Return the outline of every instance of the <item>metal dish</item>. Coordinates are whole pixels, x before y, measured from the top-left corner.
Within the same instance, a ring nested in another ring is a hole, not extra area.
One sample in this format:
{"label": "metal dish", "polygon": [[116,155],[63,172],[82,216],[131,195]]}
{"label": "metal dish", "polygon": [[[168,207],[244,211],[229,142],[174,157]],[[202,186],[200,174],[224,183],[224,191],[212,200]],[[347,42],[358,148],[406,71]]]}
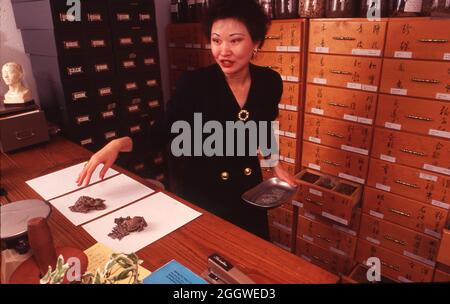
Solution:
{"label": "metal dish", "polygon": [[298,188],[292,186],[288,183],[283,181],[276,177],[273,177],[261,183],[255,187],[249,190],[242,195],[242,199],[248,203],[259,207],[266,208],[274,208],[279,206],[289,201],[296,192]]}

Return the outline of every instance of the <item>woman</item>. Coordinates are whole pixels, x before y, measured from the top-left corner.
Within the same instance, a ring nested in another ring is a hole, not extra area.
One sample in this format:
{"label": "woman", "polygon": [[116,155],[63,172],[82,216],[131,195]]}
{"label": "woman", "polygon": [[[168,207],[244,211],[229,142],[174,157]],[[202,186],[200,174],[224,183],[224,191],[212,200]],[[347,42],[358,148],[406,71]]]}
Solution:
{"label": "woman", "polygon": [[[205,32],[211,42],[211,48],[216,64],[183,75],[178,83],[176,91],[168,106],[166,115],[168,133],[176,121],[184,121],[194,126],[194,113],[201,114],[202,122],[215,121],[221,123],[224,131],[227,122],[272,122],[278,115],[278,105],[282,92],[282,81],[280,75],[272,70],[252,65],[250,61],[264,40],[270,21],[255,0],[217,0],[209,10],[205,22]],[[245,203],[241,198],[242,194],[262,181],[261,169],[258,158],[247,153],[242,157],[218,152],[213,156],[184,156],[185,168],[183,175],[184,189],[183,198],[263,238],[268,239],[267,211]],[[101,178],[115,161],[119,152],[131,151],[133,144],[129,136],[111,142],[93,156],[80,174],[77,181],[80,186],[84,180],[88,184],[93,171],[102,162],[104,167],[100,174]],[[293,177],[278,164],[272,169],[277,176],[291,184],[295,184]],[[224,146],[230,147],[235,151],[237,139],[230,143],[223,138]],[[245,137],[245,143],[251,142],[248,133]],[[173,138],[175,134],[170,134],[167,138]],[[192,139],[194,145],[199,143]],[[171,151],[174,153],[174,144]]]}

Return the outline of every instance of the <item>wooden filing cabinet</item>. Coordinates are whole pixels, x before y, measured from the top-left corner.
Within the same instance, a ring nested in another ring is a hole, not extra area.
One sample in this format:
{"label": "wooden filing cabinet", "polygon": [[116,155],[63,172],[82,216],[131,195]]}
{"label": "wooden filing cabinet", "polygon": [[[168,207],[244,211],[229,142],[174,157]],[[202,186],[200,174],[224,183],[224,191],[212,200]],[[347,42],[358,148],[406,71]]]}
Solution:
{"label": "wooden filing cabinet", "polygon": [[361,222],[361,226],[359,234],[359,238],[366,240],[377,245],[391,250],[397,253],[428,265],[434,268],[439,246],[439,239],[412,230],[371,216],[363,213]]}
{"label": "wooden filing cabinet", "polygon": [[342,89],[308,84],[306,91],[305,112],[329,117],[337,119],[341,119],[368,125],[374,124],[375,114],[376,114],[377,96],[375,93]]}
{"label": "wooden filing cabinet", "polygon": [[377,189],[401,195],[406,197],[424,202],[448,210],[450,209],[450,177],[441,174],[390,163],[372,158],[371,160],[368,180],[367,184]]}
{"label": "wooden filing cabinet", "polygon": [[304,140],[333,147],[343,150],[365,155],[369,155],[370,146],[372,141],[372,127],[356,123],[349,122],[327,118],[309,114],[305,114],[303,137]]}
{"label": "wooden filing cabinet", "polygon": [[309,54],[308,59],[308,65],[307,82],[312,83],[359,90],[373,92],[377,92],[380,80],[382,60],[379,58],[373,58],[355,57],[335,55]]}
{"label": "wooden filing cabinet", "polygon": [[299,54],[295,53],[266,52],[258,52],[254,57],[252,61],[255,65],[271,68],[280,74],[283,81],[300,82],[302,78],[303,74],[302,69],[302,58]]}
{"label": "wooden filing cabinet", "polygon": [[356,259],[359,263],[366,264],[367,259],[374,257],[380,259],[381,265],[381,274],[398,282],[431,282],[433,278],[434,268],[420,262],[398,254],[388,249],[385,249],[377,245],[372,244],[364,240],[359,239],[356,252]]}
{"label": "wooden filing cabinet", "polygon": [[421,60],[384,59],[382,78],[380,89],[382,93],[434,99],[448,101],[450,100],[450,62],[425,61]]}
{"label": "wooden filing cabinet", "polygon": [[404,132],[400,132],[382,128],[375,128],[374,140],[377,144],[372,149],[372,157],[381,159],[390,162],[409,166],[427,170],[446,175],[450,175],[450,140],[448,140],[426,136],[422,136]]}
{"label": "wooden filing cabinet", "polygon": [[338,274],[347,274],[351,271],[355,264],[352,259],[347,258],[337,253],[332,252],[300,238],[297,238],[296,247],[296,254],[304,259],[321,267],[333,273]]}
{"label": "wooden filing cabinet", "polygon": [[342,231],[335,229],[331,226],[315,221],[303,216],[299,216],[298,221],[297,236],[305,240],[318,245],[333,252],[349,258],[353,258],[355,252],[357,240],[356,236],[352,236]]}
{"label": "wooden filing cabinet", "polygon": [[450,34],[448,30],[450,23],[449,19],[427,18],[401,18],[397,19],[390,19],[387,34],[385,57],[436,60],[450,60]]}
{"label": "wooden filing cabinet", "polygon": [[355,207],[359,202],[361,197],[362,191],[361,185],[309,170],[304,170],[296,176],[298,186],[298,190],[294,198],[295,201],[302,202],[306,209],[346,226],[350,225],[350,222],[353,216]]}
{"label": "wooden filing cabinet", "polygon": [[302,37],[304,29],[305,19],[299,19],[297,20],[273,20],[271,25],[266,35],[264,44],[260,50],[264,52],[300,52],[303,46]]}
{"label": "wooden filing cabinet", "polygon": [[303,142],[302,153],[302,166],[325,173],[337,176],[355,182],[362,184],[365,184],[367,176],[369,161],[369,157],[351,152],[340,150],[319,145],[307,142]]}
{"label": "wooden filing cabinet", "polygon": [[369,187],[365,187],[364,197],[363,212],[377,218],[409,228],[440,239],[442,236],[442,231],[448,221],[449,210],[427,204],[390,193]]}
{"label": "wooden filing cabinet", "polygon": [[309,48],[309,52],[314,53],[323,53],[349,55],[382,57],[383,53],[387,24],[387,20],[375,21],[370,21],[366,19],[311,19],[310,25]]}
{"label": "wooden filing cabinet", "polygon": [[448,139],[450,139],[450,105],[444,101],[434,101],[414,98],[380,94],[378,104],[379,104],[377,114],[376,125],[382,127],[395,130],[399,130]]}

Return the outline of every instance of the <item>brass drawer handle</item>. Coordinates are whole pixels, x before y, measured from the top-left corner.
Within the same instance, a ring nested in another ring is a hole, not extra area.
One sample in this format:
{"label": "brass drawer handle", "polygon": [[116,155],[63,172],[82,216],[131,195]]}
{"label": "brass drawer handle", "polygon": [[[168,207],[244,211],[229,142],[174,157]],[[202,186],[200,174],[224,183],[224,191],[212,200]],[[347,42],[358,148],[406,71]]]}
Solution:
{"label": "brass drawer handle", "polygon": [[330,263],[326,260],[319,257],[315,255],[311,257],[313,257],[313,259],[326,264],[328,264]]}
{"label": "brass drawer handle", "polygon": [[387,235],[385,235],[384,238],[385,239],[394,243],[398,245],[406,246],[407,245],[405,241],[395,239],[394,237]]}
{"label": "brass drawer handle", "polygon": [[440,82],[440,81],[432,79],[424,79],[413,77],[411,80],[414,82],[424,83],[433,84],[439,84]]}
{"label": "brass drawer handle", "polygon": [[332,162],[333,161],[323,160],[324,163],[337,167],[342,166],[338,163]]}
{"label": "brass drawer handle", "polygon": [[418,39],[419,42],[428,43],[446,43],[449,41],[446,39]]}
{"label": "brass drawer handle", "polygon": [[350,106],[343,104],[336,103],[332,102],[327,103],[331,106],[346,108],[347,108]]}
{"label": "brass drawer handle", "polygon": [[280,67],[278,66],[265,66],[266,68],[275,69],[280,69]]}
{"label": "brass drawer handle", "polygon": [[415,184],[408,183],[400,180],[399,180],[394,181],[398,184],[406,186],[411,188],[418,189],[420,188]]}
{"label": "brass drawer handle", "polygon": [[411,214],[391,208],[389,211],[395,214],[406,217],[410,218],[411,216]]}
{"label": "brass drawer handle", "polygon": [[18,141],[25,140],[26,140],[35,136],[36,135],[32,129],[28,129],[28,130],[21,131],[17,131],[15,132],[15,136]]}
{"label": "brass drawer handle", "polygon": [[351,41],[356,40],[356,38],[343,36],[337,36],[333,37],[334,40],[347,41]]}
{"label": "brass drawer handle", "polygon": [[412,115],[407,115],[404,117],[411,119],[419,120],[424,121],[433,121],[433,119],[431,118],[418,116]]}
{"label": "brass drawer handle", "polygon": [[309,198],[305,198],[306,201],[316,205],[319,206],[323,206],[323,203],[315,201]]}
{"label": "brass drawer handle", "polygon": [[281,39],[281,36],[272,36],[268,35],[270,36],[265,36],[265,39],[273,40],[277,40]]}
{"label": "brass drawer handle", "polygon": [[326,134],[332,137],[340,138],[341,139],[345,137],[341,135],[333,132],[328,131]]}
{"label": "brass drawer handle", "polygon": [[400,271],[400,267],[399,266],[391,265],[383,261],[381,261],[381,263],[382,265],[391,269],[398,272]]}
{"label": "brass drawer handle", "polygon": [[426,154],[422,152],[418,152],[411,150],[405,149],[401,149],[400,151],[405,153],[410,154],[417,156],[421,156],[422,157],[426,156]]}
{"label": "brass drawer handle", "polygon": [[330,72],[334,74],[343,75],[352,75],[352,73],[351,72],[336,70],[331,70]]}
{"label": "brass drawer handle", "polygon": [[329,243],[333,242],[329,239],[319,234],[316,235],[317,238],[325,241]]}

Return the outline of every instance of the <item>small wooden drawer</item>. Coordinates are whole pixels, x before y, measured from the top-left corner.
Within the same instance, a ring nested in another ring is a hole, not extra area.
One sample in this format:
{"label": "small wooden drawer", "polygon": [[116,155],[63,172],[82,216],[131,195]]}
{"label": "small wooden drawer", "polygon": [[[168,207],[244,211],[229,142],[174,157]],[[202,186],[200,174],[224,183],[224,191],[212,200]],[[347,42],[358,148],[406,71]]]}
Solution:
{"label": "small wooden drawer", "polygon": [[194,37],[191,24],[169,24],[166,29],[168,44],[169,48],[176,47],[183,48],[192,44]]}
{"label": "small wooden drawer", "polygon": [[384,39],[387,26],[387,20],[377,21],[370,21],[366,19],[347,19],[343,20],[329,19],[311,19],[310,25],[309,46],[309,52],[351,55],[371,56],[380,57],[383,55]]}
{"label": "small wooden drawer", "polygon": [[300,238],[297,238],[296,247],[296,254],[304,259],[325,269],[328,271],[339,275],[340,274],[346,275],[351,271],[355,264],[352,259],[347,258],[342,256],[341,255],[325,249],[304,240]]}
{"label": "small wooden drawer", "polygon": [[369,283],[380,284],[386,283],[389,284],[396,283],[396,281],[390,279],[380,275],[379,280],[380,281],[369,281],[367,277],[368,271],[369,273],[369,269],[368,267],[361,264],[358,264],[351,272],[348,276],[342,276],[341,279],[341,283],[346,284],[365,284]]}
{"label": "small wooden drawer", "polygon": [[301,58],[300,54],[293,53],[261,52],[256,55],[253,59],[252,62],[256,65],[267,67],[271,68],[277,72],[281,75],[282,80],[286,81],[297,82],[295,83],[301,82],[302,76],[302,65]]}
{"label": "small wooden drawer", "polygon": [[403,227],[371,216],[363,213],[362,217],[361,226],[359,233],[359,237],[370,242],[393,251],[397,253],[428,265],[434,268],[439,246],[439,240],[430,236]]}
{"label": "small wooden drawer", "polygon": [[370,243],[364,240],[359,239],[356,252],[356,259],[358,263],[366,264],[366,261],[370,258],[377,258],[380,260],[381,268],[381,274],[398,282],[431,282],[433,278],[434,268],[422,263],[398,254],[392,251]]}
{"label": "small wooden drawer", "polygon": [[356,236],[352,236],[344,232],[335,229],[330,225],[323,224],[309,219],[308,217],[298,216],[297,237],[301,238],[305,240],[327,249],[333,252],[349,258],[353,258],[355,252],[357,240]]}
{"label": "small wooden drawer", "polygon": [[186,68],[188,71],[192,71],[197,69],[201,67],[202,65],[202,54],[200,50],[192,49],[190,50],[186,50],[184,53],[186,57]]}
{"label": "small wooden drawer", "polygon": [[303,32],[305,19],[300,19],[298,20],[274,20],[271,25],[266,35],[264,44],[260,50],[264,52],[268,51],[275,52],[294,52],[298,53],[302,51],[301,39]]}
{"label": "small wooden drawer", "polygon": [[361,217],[361,209],[357,207],[354,211],[351,218],[348,226],[344,226],[339,224],[334,221],[320,215],[320,210],[307,209],[307,206],[300,202],[293,200],[292,205],[298,206],[298,212],[299,216],[305,217],[313,221],[318,222],[331,228],[337,231],[340,231],[350,236],[357,236],[359,230]]}
{"label": "small wooden drawer", "polygon": [[280,225],[284,227],[286,231],[292,231],[293,223],[293,212],[290,210],[285,209],[285,208],[280,207],[278,208],[272,209],[268,211],[268,217],[270,226],[271,225],[280,226]]}
{"label": "small wooden drawer", "polygon": [[383,93],[441,100],[450,101],[450,62],[424,61],[415,60],[385,59],[384,61],[381,85],[380,90]]}
{"label": "small wooden drawer", "polygon": [[269,236],[272,243],[285,250],[291,252],[292,248],[292,236],[291,231],[284,229],[284,227],[278,225],[274,226],[269,224]]}
{"label": "small wooden drawer", "polygon": [[361,185],[330,176],[306,169],[299,173],[296,177],[298,186],[298,190],[293,200],[302,202],[308,211],[308,206],[313,206],[312,211],[343,225],[348,226],[353,216],[355,207],[359,202],[361,197],[362,191]]}
{"label": "small wooden drawer", "polygon": [[289,82],[283,82],[283,93],[280,102],[279,107],[280,109],[284,109],[292,111],[301,111],[303,107],[302,105],[301,96],[301,84],[297,83]]}
{"label": "small wooden drawer", "polygon": [[401,130],[448,139],[450,139],[450,107],[447,102],[434,101],[412,98],[381,94],[379,96],[376,124],[383,127],[396,130]]}
{"label": "small wooden drawer", "polygon": [[[277,119],[279,122],[279,134],[288,137],[293,138],[297,138],[298,131],[299,116],[298,112],[283,110],[279,110],[279,115]],[[301,120],[301,115],[300,118]]]}
{"label": "small wooden drawer", "polygon": [[382,128],[375,128],[374,143],[372,150],[372,157],[378,158],[389,162],[401,164],[423,169],[450,176],[450,140],[441,139],[390,130]]}
{"label": "small wooden drawer", "polygon": [[169,48],[168,52],[169,62],[170,62],[169,67],[172,70],[187,70],[188,64],[187,52],[189,51],[189,50],[178,48]]}
{"label": "small wooden drawer", "polygon": [[198,50],[199,53],[200,51],[200,67],[207,67],[207,66],[215,64],[216,62],[210,50]]}
{"label": "small wooden drawer", "polygon": [[440,239],[442,236],[442,231],[446,224],[448,217],[449,211],[442,208],[423,203],[410,199],[369,187],[365,187],[364,195],[363,212],[372,216],[418,231],[430,236]]}
{"label": "small wooden drawer", "polygon": [[439,262],[450,267],[450,230],[448,229],[444,229],[443,231],[443,235],[438,254],[438,259],[437,257],[438,262]]}
{"label": "small wooden drawer", "polygon": [[333,147],[339,149],[364,155],[369,155],[369,151],[372,140],[372,127],[350,122],[342,121],[309,114],[305,114],[305,118],[303,136],[304,140]]}
{"label": "small wooden drawer", "polygon": [[290,164],[296,164],[297,156],[297,140],[289,137],[283,136],[279,136],[279,147],[280,159]]}
{"label": "small wooden drawer", "polygon": [[376,113],[377,95],[373,93],[369,93],[360,91],[348,90],[308,84],[306,92],[305,112],[355,122],[368,125],[373,125]]}
{"label": "small wooden drawer", "polygon": [[333,86],[373,92],[377,92],[380,80],[382,60],[378,58],[368,58],[344,56],[332,55],[309,54],[308,70],[307,77],[307,82],[317,84]]}
{"label": "small wooden drawer", "polygon": [[411,19],[390,19],[387,34],[387,39],[386,44],[385,57],[422,59],[441,60],[450,60],[450,33],[448,29],[450,28],[450,19],[425,19],[421,18]]}
{"label": "small wooden drawer", "polygon": [[450,273],[449,273],[436,269],[435,272],[433,282],[446,283],[450,283]]}
{"label": "small wooden drawer", "polygon": [[372,158],[371,160],[368,180],[367,185],[374,187],[380,190],[397,194],[413,199],[421,201],[448,210],[450,209],[450,199],[448,194],[450,187],[450,177],[439,174],[386,162]]}
{"label": "small wooden drawer", "polygon": [[325,173],[337,176],[355,182],[362,184],[365,184],[368,171],[369,157],[351,152],[339,150],[319,145],[304,141],[302,149],[302,166]]}

